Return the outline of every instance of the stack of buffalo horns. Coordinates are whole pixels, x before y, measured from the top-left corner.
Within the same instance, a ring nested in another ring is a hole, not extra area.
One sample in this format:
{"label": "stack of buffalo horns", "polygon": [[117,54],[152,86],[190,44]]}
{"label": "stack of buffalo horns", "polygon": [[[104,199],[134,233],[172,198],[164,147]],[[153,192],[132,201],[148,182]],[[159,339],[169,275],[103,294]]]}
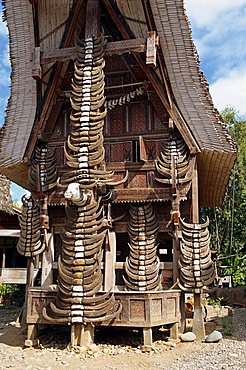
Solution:
{"label": "stack of buffalo horns", "polygon": [[26,257],[33,257],[38,255],[42,253],[45,248],[45,244],[41,240],[41,235],[40,212],[38,206],[30,195],[24,195],[22,198],[22,212],[19,218],[20,228],[21,228],[19,240],[17,245],[17,249],[20,254]]}
{"label": "stack of buffalo horns", "polygon": [[130,217],[128,230],[130,238],[129,246],[130,250],[129,256],[126,260],[125,267],[125,272],[126,276],[123,277],[128,290],[133,290],[141,291],[154,290],[158,289],[160,282],[159,272],[160,262],[157,253],[157,248],[156,239],[158,231],[158,224],[152,203],[141,205],[130,205]]}

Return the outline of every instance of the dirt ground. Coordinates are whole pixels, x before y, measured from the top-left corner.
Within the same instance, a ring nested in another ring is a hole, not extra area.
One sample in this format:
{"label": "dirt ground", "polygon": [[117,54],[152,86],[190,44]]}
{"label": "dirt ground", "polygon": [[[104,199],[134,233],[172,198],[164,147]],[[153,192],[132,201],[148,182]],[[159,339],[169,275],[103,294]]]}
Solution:
{"label": "dirt ground", "polygon": [[[18,370],[26,369],[35,370],[44,369],[48,370],[87,369],[99,370],[132,369],[194,369],[245,369],[246,365],[243,348],[245,349],[245,329],[246,309],[236,310],[233,316],[228,316],[228,309],[209,309],[209,320],[206,324],[206,333],[211,333],[215,328],[223,333],[223,340],[219,343],[186,343],[170,341],[167,336],[168,332],[159,328],[154,331],[154,346],[145,352],[142,346],[142,332],[137,330],[123,330],[118,328],[104,329],[96,329],[95,342],[88,351],[77,353],[68,351],[67,346],[70,334],[69,328],[53,326],[41,327],[39,333],[40,346],[36,349],[23,347],[26,336],[25,330],[15,325],[18,314],[18,310],[14,308],[7,309],[0,309],[0,370],[4,370],[10,368]],[[212,353],[219,358],[213,358],[211,368],[208,362]],[[223,365],[215,366],[216,362]],[[205,356],[203,364],[202,356]],[[242,321],[238,327],[239,320]],[[229,352],[230,356],[226,357]]]}

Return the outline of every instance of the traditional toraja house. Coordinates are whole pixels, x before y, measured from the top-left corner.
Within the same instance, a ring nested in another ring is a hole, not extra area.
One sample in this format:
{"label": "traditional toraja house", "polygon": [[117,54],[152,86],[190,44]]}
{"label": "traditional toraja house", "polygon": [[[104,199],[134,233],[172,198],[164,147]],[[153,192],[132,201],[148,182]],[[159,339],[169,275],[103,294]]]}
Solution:
{"label": "traditional toraja house", "polygon": [[[193,330],[200,339],[204,336],[200,299],[203,288],[213,283],[215,274],[209,248],[208,220],[199,218],[199,208],[218,206],[222,203],[228,181],[236,156],[236,147],[213,104],[208,89],[207,83],[199,69],[199,64],[182,0],[160,0],[86,0],[21,1],[5,0],[5,14],[10,34],[10,50],[12,66],[11,95],[7,108],[6,121],[1,134],[1,172],[31,191],[32,196],[23,198],[23,210],[21,218],[21,235],[17,250],[28,259],[27,304],[28,343],[32,344],[35,337],[35,329],[38,323],[71,324],[71,347],[79,346],[93,341],[94,325],[105,325],[143,327],[144,344],[152,344],[152,326],[169,325],[174,338],[177,334],[178,323],[182,328],[184,321],[184,292],[194,293],[195,303]],[[41,286],[33,286],[33,266],[42,266]]]}
{"label": "traditional toraja house", "polygon": [[20,209],[14,207],[12,201],[10,191],[10,180],[5,177],[6,176],[0,174],[0,283],[5,283],[25,284],[26,280],[26,259],[17,253],[17,244],[20,232],[18,218],[19,213],[20,215]]}

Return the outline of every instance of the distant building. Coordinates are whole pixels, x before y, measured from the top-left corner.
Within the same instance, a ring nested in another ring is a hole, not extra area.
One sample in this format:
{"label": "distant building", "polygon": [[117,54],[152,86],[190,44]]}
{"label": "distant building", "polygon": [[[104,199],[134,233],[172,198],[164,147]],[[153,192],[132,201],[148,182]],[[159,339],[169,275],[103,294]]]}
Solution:
{"label": "distant building", "polygon": [[20,232],[19,227],[18,215],[20,214],[21,210],[13,206],[10,191],[10,181],[5,176],[0,174],[0,244],[0,283],[8,283],[25,284],[26,280],[26,259],[18,253],[16,248],[19,237]]}

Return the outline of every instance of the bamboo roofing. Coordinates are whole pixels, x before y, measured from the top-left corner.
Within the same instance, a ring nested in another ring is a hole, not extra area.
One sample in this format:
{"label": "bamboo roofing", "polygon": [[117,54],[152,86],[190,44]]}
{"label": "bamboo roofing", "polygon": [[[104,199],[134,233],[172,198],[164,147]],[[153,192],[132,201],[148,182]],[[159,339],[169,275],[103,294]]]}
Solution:
{"label": "bamboo roofing", "polygon": [[34,45],[34,36],[32,16],[32,8],[27,0],[5,0],[4,4],[5,8],[5,16],[8,24],[10,43],[10,55],[12,72],[11,75],[11,94],[7,106],[5,123],[0,132],[0,168],[12,166],[22,161],[26,148],[27,142],[30,136],[36,112],[36,83],[32,77],[32,66],[31,62]]}

